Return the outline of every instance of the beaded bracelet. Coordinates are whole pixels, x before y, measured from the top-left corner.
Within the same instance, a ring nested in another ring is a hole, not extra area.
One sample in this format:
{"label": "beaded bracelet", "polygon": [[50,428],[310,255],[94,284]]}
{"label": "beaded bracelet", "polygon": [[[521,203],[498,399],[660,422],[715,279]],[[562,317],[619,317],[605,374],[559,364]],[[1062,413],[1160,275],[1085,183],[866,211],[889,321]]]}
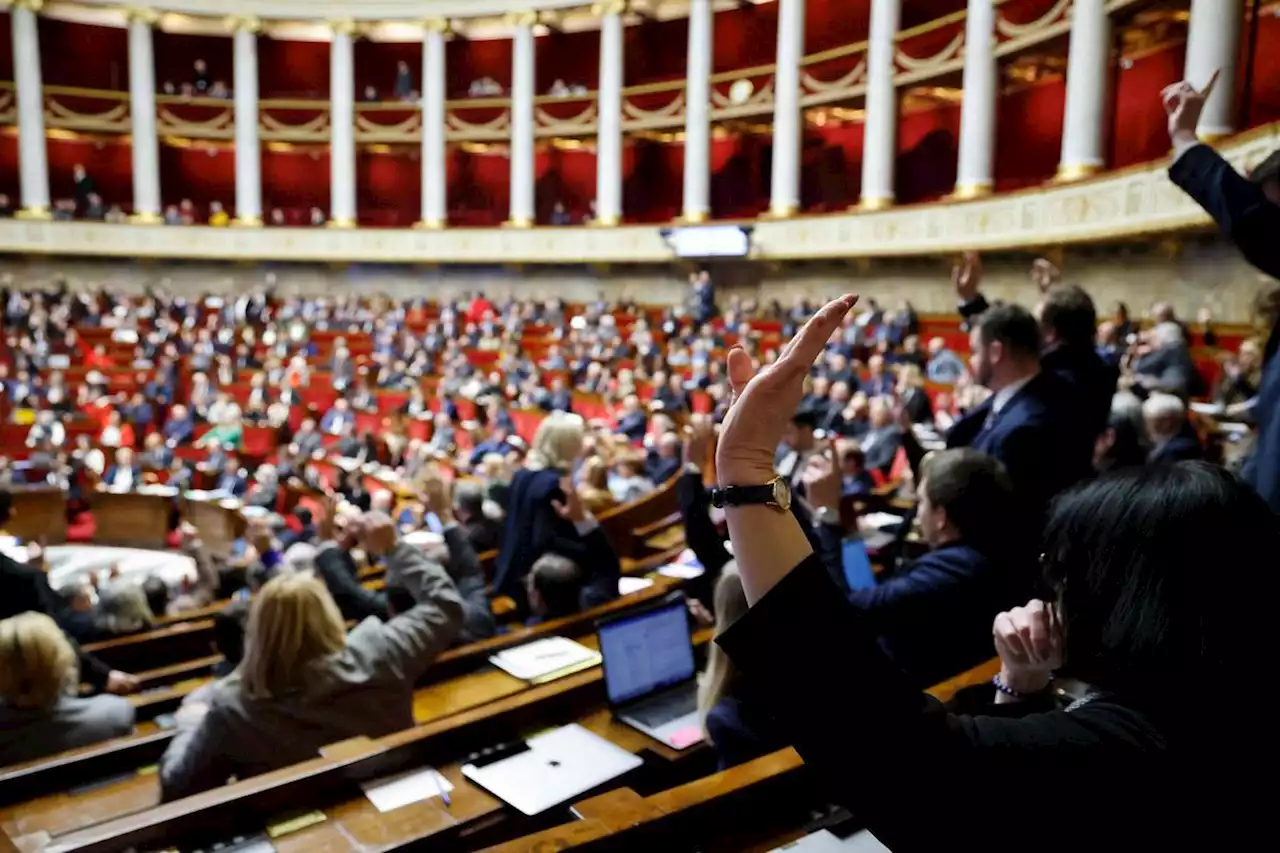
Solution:
{"label": "beaded bracelet", "polygon": [[1021,700],[1030,698],[1044,691],[1052,684],[1053,678],[1051,673],[1049,683],[1042,690],[1032,694],[1024,693],[1016,690],[1004,683],[998,672],[992,679],[993,686],[1000,692],[1012,698]]}

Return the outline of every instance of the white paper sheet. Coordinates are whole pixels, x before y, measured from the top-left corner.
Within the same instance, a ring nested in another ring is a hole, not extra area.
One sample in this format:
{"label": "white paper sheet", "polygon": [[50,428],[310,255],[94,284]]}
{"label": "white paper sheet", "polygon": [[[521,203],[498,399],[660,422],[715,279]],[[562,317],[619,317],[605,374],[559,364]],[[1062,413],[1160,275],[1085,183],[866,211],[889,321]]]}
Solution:
{"label": "white paper sheet", "polygon": [[703,566],[689,565],[682,563],[673,563],[659,568],[658,573],[664,576],[684,580],[689,580],[699,578],[704,572]]}
{"label": "white paper sheet", "polygon": [[489,658],[490,662],[519,679],[533,681],[553,673],[590,662],[599,663],[600,657],[599,653],[571,640],[561,637],[550,637],[505,650]]}
{"label": "white paper sheet", "polygon": [[384,813],[412,803],[427,800],[453,790],[451,783],[434,768],[421,768],[378,780],[362,783],[362,787],[368,799],[379,811]]}
{"label": "white paper sheet", "polygon": [[653,581],[648,578],[623,576],[619,578],[618,585],[619,595],[627,595],[647,588],[653,585]]}

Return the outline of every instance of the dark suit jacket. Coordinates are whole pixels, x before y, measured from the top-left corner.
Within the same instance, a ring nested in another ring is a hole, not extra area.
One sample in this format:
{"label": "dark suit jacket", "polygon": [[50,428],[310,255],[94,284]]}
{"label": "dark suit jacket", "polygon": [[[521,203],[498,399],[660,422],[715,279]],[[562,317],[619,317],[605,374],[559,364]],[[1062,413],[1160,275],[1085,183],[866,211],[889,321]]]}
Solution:
{"label": "dark suit jacket", "polygon": [[861,439],[865,457],[865,466],[866,470],[879,469],[887,474],[892,467],[898,450],[902,445],[902,432],[895,426],[891,425],[884,427],[869,430]]}
{"label": "dark suit jacket", "polygon": [[989,430],[982,430],[993,405],[994,395],[957,422],[947,436],[947,447],[969,446],[993,456],[1005,465],[1017,494],[1037,527],[1052,497],[1087,475],[1091,469],[1092,439],[1082,434],[1071,412],[1077,404],[1074,391],[1053,373],[1042,371],[1025,385],[1005,406]]}
{"label": "dark suit jacket", "polygon": [[907,568],[870,589],[849,591],[848,598],[868,630],[878,635],[881,648],[921,690],[992,657],[992,620],[1001,611],[1026,602],[1026,586],[1011,582],[1008,570],[967,544],[958,542],[945,545],[920,557]]}
{"label": "dark suit jacket", "polygon": [[387,597],[381,592],[368,590],[359,582],[356,563],[345,549],[331,543],[323,546],[317,551],[315,558],[316,571],[324,581],[344,619],[360,621],[370,616],[375,616],[384,621],[388,619]]}
{"label": "dark suit jacket", "polygon": [[[50,587],[45,573],[37,568],[16,562],[6,555],[0,553],[0,620],[30,611],[43,613],[53,618],[61,624],[64,618],[64,608]],[[68,637],[78,657],[81,677],[100,691],[105,687],[110,671],[109,667],[95,657],[82,651],[74,639]]]}
{"label": "dark suit jacket", "polygon": [[463,626],[453,645],[461,645],[492,637],[496,630],[496,624],[486,586],[486,580],[481,562],[463,527],[456,524],[446,527],[443,534],[449,553],[449,562],[446,568],[463,601]]}
{"label": "dark suit jacket", "polygon": [[1178,344],[1159,348],[1143,355],[1135,363],[1133,367],[1135,375],[1152,377],[1154,384],[1143,385],[1148,389],[1164,391],[1185,398],[1194,395],[1199,384],[1199,376],[1186,345]]}
{"label": "dark suit jacket", "polygon": [[1147,464],[1168,463],[1191,460],[1197,460],[1203,458],[1204,453],[1203,448],[1193,429],[1188,422],[1180,433],[1165,443],[1152,449],[1147,458]]}
{"label": "dark suit jacket", "polygon": [[538,558],[550,551],[582,564],[587,552],[573,525],[559,516],[550,503],[553,499],[563,501],[564,495],[560,487],[561,472],[553,469],[534,470],[519,470],[512,481],[503,542],[495,570],[493,595],[509,595],[524,613],[529,609],[523,580]]}
{"label": "dark suit jacket", "polygon": [[225,491],[236,497],[241,497],[247,490],[248,485],[247,481],[244,477],[237,475],[228,475],[224,474],[217,477],[214,486],[215,491]]}
{"label": "dark suit jacket", "polygon": [[461,525],[472,546],[479,555],[500,548],[502,533],[502,526],[496,521],[487,517],[472,519]]}
{"label": "dark suit jacket", "polygon": [[721,698],[709,711],[706,718],[706,729],[717,758],[717,769],[722,771],[783,748],[789,744],[777,732],[777,726],[764,710],[767,706],[744,682],[733,685],[733,694]]}
{"label": "dark suit jacket", "polygon": [[645,466],[646,474],[655,485],[661,485],[673,477],[681,470],[682,464],[680,459],[675,457],[667,458],[660,457],[657,453],[651,451],[647,457]]}
{"label": "dark suit jacket", "polygon": [[[119,471],[118,466],[112,465],[104,470],[102,483],[104,486],[111,487],[115,477]],[[140,466],[134,466],[132,473],[132,483],[131,488],[136,489],[143,484],[142,479],[142,470]]]}
{"label": "dark suit jacket", "polygon": [[[1222,770],[1221,786],[1200,785],[1204,764],[1221,766],[1227,759],[1213,743],[1221,738],[1242,746],[1258,729],[1229,725],[1239,711],[1221,706],[1219,696],[1190,701],[1186,690],[1162,699],[1103,695],[1067,712],[1037,701],[993,708],[1000,716],[956,716],[914,687],[884,655],[867,626],[838,591],[816,555],[808,557],[716,639],[743,675],[761,687],[759,696],[826,796],[855,812],[883,844],[895,851],[934,851],[976,848],[990,841],[991,823],[971,819],[990,805],[991,790],[1001,790],[1001,835],[1037,838],[1037,850],[1077,851],[1081,838],[1090,838],[1106,849],[1245,849],[1266,818],[1234,799],[1247,788]],[[1071,834],[1043,833],[1044,803],[1053,803],[1055,813],[1071,816]],[[959,784],[920,787],[921,774],[941,760]]]}
{"label": "dark suit jacket", "polygon": [[1042,354],[1041,363],[1042,369],[1053,373],[1074,389],[1084,405],[1080,412],[1080,427],[1092,441],[1106,428],[1119,377],[1119,370],[1114,364],[1108,363],[1093,347],[1085,348],[1059,346]]}
{"label": "dark suit jacket", "polygon": [[[1265,197],[1260,187],[1238,174],[1231,165],[1208,145],[1198,145],[1185,152],[1170,168],[1170,178],[1210,214],[1223,232],[1235,242],[1247,261],[1272,277],[1280,277],[1280,209]],[[1265,350],[1265,368],[1255,411],[1258,427],[1258,437],[1253,456],[1244,468],[1244,476],[1268,502],[1274,511],[1280,513],[1280,359],[1275,358],[1280,339],[1277,328],[1273,326]]]}
{"label": "dark suit jacket", "polygon": [[619,420],[614,432],[625,435],[633,444],[643,441],[647,426],[647,416],[642,412],[635,412],[622,416]]}

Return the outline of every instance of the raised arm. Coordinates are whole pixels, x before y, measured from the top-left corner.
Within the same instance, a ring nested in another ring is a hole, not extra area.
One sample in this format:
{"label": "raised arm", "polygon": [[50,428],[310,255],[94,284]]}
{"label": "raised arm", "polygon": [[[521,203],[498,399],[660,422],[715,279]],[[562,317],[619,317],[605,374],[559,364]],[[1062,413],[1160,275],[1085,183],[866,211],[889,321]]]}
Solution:
{"label": "raised arm", "polygon": [[463,602],[455,585],[443,567],[428,558],[415,546],[398,540],[392,520],[383,513],[372,513],[367,516],[361,543],[367,554],[386,556],[386,580],[388,587],[401,587],[415,600],[415,607],[381,625],[372,625],[376,630],[364,631],[365,625],[359,626],[349,639],[350,645],[367,644],[365,651],[374,658],[376,667],[385,675],[394,679],[416,680],[440,652],[449,646],[463,625]]}

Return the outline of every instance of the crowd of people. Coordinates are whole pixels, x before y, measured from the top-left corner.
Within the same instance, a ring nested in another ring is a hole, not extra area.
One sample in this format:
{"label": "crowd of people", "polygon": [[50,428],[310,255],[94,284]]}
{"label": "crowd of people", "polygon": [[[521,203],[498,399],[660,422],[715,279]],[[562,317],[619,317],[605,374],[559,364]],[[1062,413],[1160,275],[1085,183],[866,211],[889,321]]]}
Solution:
{"label": "crowd of people", "polygon": [[[11,362],[0,377],[6,412],[31,426],[24,462],[0,465],[9,485],[48,480],[85,499],[90,489],[205,481],[259,509],[231,558],[210,558],[190,527],[174,517],[176,541],[200,566],[197,579],[176,590],[150,580],[92,577],[53,591],[40,568],[1,556],[0,764],[15,763],[127,732],[132,676],[106,670],[76,644],[147,627],[156,617],[233,598],[218,620],[225,675],[185,701],[159,774],[167,800],[308,759],[325,743],[411,727],[413,683],[443,649],[498,633],[491,598],[505,595],[524,624],[583,612],[619,596],[620,560],[596,515],[662,488],[674,489],[685,540],[704,572],[686,587],[692,619],[713,622],[719,634],[699,686],[703,726],[722,768],[794,744],[832,799],[853,809],[893,849],[939,849],[1001,796],[1000,833],[1042,839],[1046,809],[1072,820],[1073,834],[1137,843],[1236,836],[1241,774],[1226,765],[1254,752],[1258,727],[1242,722],[1221,690],[1250,683],[1266,662],[1267,572],[1247,597],[1207,569],[1240,570],[1275,550],[1280,497],[1275,337],[1245,340],[1213,384],[1202,379],[1186,325],[1162,302],[1140,323],[1121,306],[1103,318],[1090,295],[1045,259],[1032,265],[1026,305],[985,299],[981,258],[968,253],[951,273],[968,340],[921,337],[922,321],[906,301],[889,310],[849,294],[820,307],[718,299],[709,272],[694,273],[687,303],[653,314],[630,304],[492,301],[481,294],[451,304],[281,296],[272,283],[229,300],[3,288],[4,326]],[[1180,83],[1165,94],[1177,156],[1171,172],[1265,271],[1280,271],[1267,238],[1280,216],[1280,160],[1245,180],[1193,136],[1206,93]],[[874,584],[855,583],[845,568],[849,503],[881,504],[911,497]],[[995,655],[1002,667],[974,716],[950,714],[919,691]],[[1232,418],[1251,427],[1254,446],[1244,453],[1204,440]],[[292,481],[322,497],[318,510],[279,511],[281,490]],[[963,786],[919,786],[925,765],[967,778]],[[106,693],[86,699],[65,693],[77,670]],[[269,428],[273,451],[247,453],[246,428]],[[362,567],[385,566],[385,591],[361,585]],[[118,366],[134,374],[135,393],[110,390]],[[81,339],[89,328],[110,328],[111,348]],[[71,362],[89,368],[82,383],[66,379]],[[479,554],[497,552],[487,578]],[[369,477],[404,489],[369,489]],[[516,422],[536,412],[536,430]]]}

